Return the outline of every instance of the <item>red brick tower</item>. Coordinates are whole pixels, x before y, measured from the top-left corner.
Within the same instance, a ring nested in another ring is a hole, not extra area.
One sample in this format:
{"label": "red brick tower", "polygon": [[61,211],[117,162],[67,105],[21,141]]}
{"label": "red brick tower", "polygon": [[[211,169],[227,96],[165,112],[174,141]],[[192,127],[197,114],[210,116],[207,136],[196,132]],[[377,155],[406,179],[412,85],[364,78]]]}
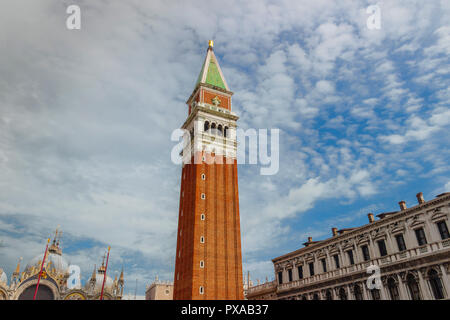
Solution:
{"label": "red brick tower", "polygon": [[200,300],[243,299],[242,263],[236,151],[236,122],[238,118],[231,110],[231,93],[213,51],[213,42],[210,41],[205,60],[194,90],[187,102],[189,114],[182,128],[190,132],[191,144],[182,149],[183,163],[181,183],[176,259],[174,281],[174,299]]}

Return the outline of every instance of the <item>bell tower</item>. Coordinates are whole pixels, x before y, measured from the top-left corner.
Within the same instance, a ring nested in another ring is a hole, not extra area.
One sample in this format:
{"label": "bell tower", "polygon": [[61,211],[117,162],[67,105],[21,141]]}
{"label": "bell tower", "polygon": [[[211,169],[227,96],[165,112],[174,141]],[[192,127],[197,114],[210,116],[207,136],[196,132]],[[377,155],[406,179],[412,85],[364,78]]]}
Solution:
{"label": "bell tower", "polygon": [[176,256],[174,282],[174,299],[199,300],[243,299],[242,262],[236,150],[236,123],[238,116],[232,112],[231,103],[232,95],[213,50],[213,41],[210,40],[205,59],[193,92],[187,101],[188,109],[188,116],[182,128],[188,131],[190,143],[186,144],[182,152],[183,162],[181,182]]}

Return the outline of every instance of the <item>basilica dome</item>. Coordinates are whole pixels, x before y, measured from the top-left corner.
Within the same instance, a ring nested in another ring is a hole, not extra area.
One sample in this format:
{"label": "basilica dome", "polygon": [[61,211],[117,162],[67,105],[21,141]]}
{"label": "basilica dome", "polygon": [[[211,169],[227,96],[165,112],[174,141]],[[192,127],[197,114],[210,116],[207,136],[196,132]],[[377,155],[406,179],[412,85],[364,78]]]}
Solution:
{"label": "basilica dome", "polygon": [[[64,258],[59,253],[53,252],[48,252],[47,255],[46,259],[46,263],[51,262],[50,267],[49,265],[50,270],[55,269],[57,273],[65,274],[68,270],[68,264]],[[35,257],[27,263],[26,269],[30,269],[34,266],[40,268],[40,263],[42,263],[42,261],[44,254],[42,253]]]}
{"label": "basilica dome", "polygon": [[[96,291],[100,292],[103,284],[103,280],[104,274],[102,273],[98,273],[96,274],[95,291]],[[113,288],[114,282],[112,278],[107,275],[106,274],[106,279],[104,288],[105,290],[109,289],[108,290]]]}

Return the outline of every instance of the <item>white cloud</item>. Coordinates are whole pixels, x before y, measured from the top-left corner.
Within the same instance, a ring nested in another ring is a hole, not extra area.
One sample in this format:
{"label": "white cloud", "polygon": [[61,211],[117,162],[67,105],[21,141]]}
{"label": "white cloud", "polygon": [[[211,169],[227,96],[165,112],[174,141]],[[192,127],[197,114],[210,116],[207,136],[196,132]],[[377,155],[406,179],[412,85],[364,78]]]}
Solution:
{"label": "white cloud", "polygon": [[381,141],[386,141],[392,144],[401,144],[405,143],[409,141],[420,141],[424,140],[428,138],[432,135],[442,130],[446,130],[449,123],[450,125],[450,111],[446,108],[436,108],[433,112],[431,116],[428,120],[424,120],[416,115],[412,115],[407,121],[408,125],[404,135],[394,134],[386,136],[380,136]]}
{"label": "white cloud", "polygon": [[446,192],[449,192],[450,188],[450,180],[449,182],[445,184],[444,189],[445,187]]}

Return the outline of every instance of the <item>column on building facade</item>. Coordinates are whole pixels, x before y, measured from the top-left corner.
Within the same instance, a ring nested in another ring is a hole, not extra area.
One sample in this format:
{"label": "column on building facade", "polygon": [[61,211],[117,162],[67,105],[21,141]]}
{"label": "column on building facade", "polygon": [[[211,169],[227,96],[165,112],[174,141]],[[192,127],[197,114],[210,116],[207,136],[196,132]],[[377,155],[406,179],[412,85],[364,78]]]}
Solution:
{"label": "column on building facade", "polygon": [[409,249],[416,247],[417,247],[417,243],[415,242],[416,240],[414,232],[410,227],[406,227],[403,235],[404,237],[406,248]]}
{"label": "column on building facade", "polygon": [[431,232],[434,230],[433,227],[436,227],[432,225],[428,219],[425,220],[424,231],[427,238],[427,243],[429,243],[439,241],[441,240],[438,232]]}
{"label": "column on building facade", "polygon": [[304,257],[302,257],[302,261],[301,262],[302,264],[303,278],[305,278],[305,275],[307,271],[306,268],[307,268],[306,261]]}
{"label": "column on building facade", "polygon": [[[319,275],[321,272],[322,271],[321,268],[322,267],[320,262],[318,258],[316,253],[313,253],[314,269],[314,273],[315,275]],[[320,277],[319,278],[320,280]]]}
{"label": "column on building facade", "polygon": [[[344,263],[345,256],[341,245],[339,243],[339,255],[340,265],[340,269],[342,269],[345,265],[346,267],[346,263]],[[341,275],[342,275],[341,271],[340,274]]]}
{"label": "column on building facade", "polygon": [[391,233],[388,231],[386,232],[387,236],[386,240],[387,246],[388,255],[390,255],[394,253],[395,251],[394,241],[393,241]]}
{"label": "column on building facade", "polygon": [[446,267],[442,264],[439,265],[439,266],[442,272],[442,277],[441,282],[443,283],[444,291],[445,289],[446,298],[449,298],[450,296],[450,285],[449,281],[450,281],[449,277],[447,274]]}
{"label": "column on building facade", "polygon": [[369,240],[368,247],[370,256],[370,260],[376,259],[375,258],[375,251],[376,253],[373,240],[371,235],[369,231],[368,235],[369,233]]}
{"label": "column on building facade", "polygon": [[326,257],[327,267],[328,265],[327,271],[330,271],[334,269],[333,264],[332,258],[330,254],[328,248],[326,251]]}
{"label": "column on building facade", "polygon": [[389,296],[386,291],[387,289],[387,285],[385,285],[385,279],[381,279],[381,287],[379,291],[380,291],[380,296],[381,300],[389,300]]}
{"label": "column on building facade", "polygon": [[295,275],[296,271],[295,268],[296,270],[296,262],[294,258],[292,261],[292,267],[291,271],[292,275],[292,280],[295,281],[296,281]]}
{"label": "column on building facade", "polygon": [[[384,278],[382,282],[382,286],[380,291],[381,295],[381,299],[384,300],[392,300],[391,295],[389,291],[389,288],[387,284],[387,278],[388,277]],[[383,298],[383,294],[384,292],[384,296]]]}
{"label": "column on building facade", "polygon": [[336,288],[330,288],[332,296],[332,299],[335,300],[339,300],[339,298],[336,291]]}
{"label": "column on building facade", "polygon": [[340,300],[339,294],[338,291],[338,287],[334,287],[331,289],[332,291],[333,300]]}
{"label": "column on building facade", "polygon": [[354,242],[354,256],[355,264],[356,264],[360,263],[364,261],[364,259],[362,255],[362,253],[359,249],[359,247],[355,240]]}
{"label": "column on building facade", "polygon": [[361,284],[362,287],[363,297],[364,300],[371,300],[371,298],[369,292],[367,290],[366,285],[367,287],[366,281],[363,281]]}
{"label": "column on building facade", "polygon": [[406,284],[402,279],[402,277],[398,274],[396,275],[398,282],[398,288],[401,301],[402,300],[409,300],[409,298],[407,290]]}
{"label": "column on building facade", "polygon": [[429,288],[424,278],[423,277],[422,273],[419,269],[417,272],[419,279],[419,284],[421,293],[424,300],[432,300],[432,296],[430,294]]}
{"label": "column on building facade", "polygon": [[354,288],[352,288],[353,284],[349,284],[345,286],[347,293],[347,299],[350,300],[356,300],[354,294]]}

